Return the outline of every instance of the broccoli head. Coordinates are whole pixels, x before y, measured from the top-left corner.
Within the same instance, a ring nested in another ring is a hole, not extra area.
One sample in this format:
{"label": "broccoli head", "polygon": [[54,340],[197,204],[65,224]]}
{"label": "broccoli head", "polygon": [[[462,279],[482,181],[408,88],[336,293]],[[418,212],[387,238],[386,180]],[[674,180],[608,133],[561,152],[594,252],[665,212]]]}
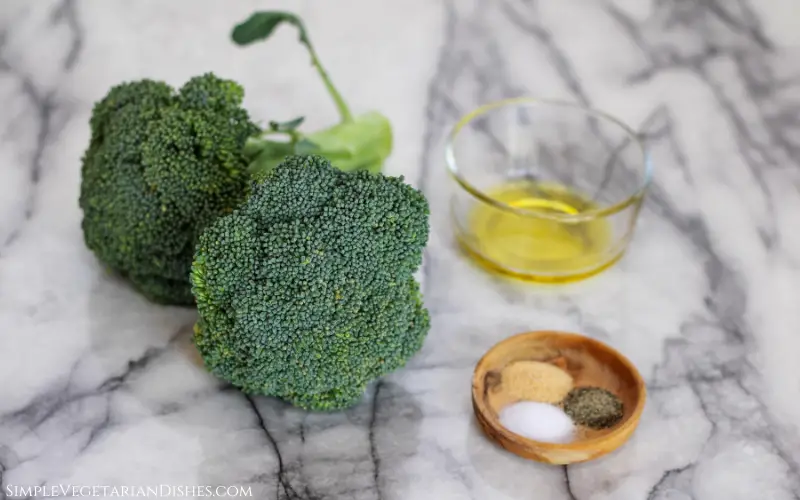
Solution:
{"label": "broccoli head", "polygon": [[338,410],[353,405],[360,399],[370,381],[399,368],[421,347],[431,324],[414,273],[420,266],[429,231],[429,206],[423,194],[405,183],[403,179],[365,172],[346,172],[333,168],[323,156],[290,156],[264,177],[253,183],[248,200],[230,214],[217,219],[200,236],[192,269],[193,289],[199,312],[194,341],[210,371],[246,392],[275,396],[309,410]]}
{"label": "broccoli head", "polygon": [[236,83],[207,74],[190,79],[177,93],[166,83],[146,79],[115,86],[94,106],[90,120],[91,140],[82,160],[82,178],[79,204],[84,213],[82,225],[86,244],[104,264],[126,278],[148,298],[159,303],[187,305],[194,303],[189,275],[196,241],[203,228],[221,214],[228,213],[245,198],[249,180],[242,151],[247,138],[260,131],[242,107],[243,89]]}

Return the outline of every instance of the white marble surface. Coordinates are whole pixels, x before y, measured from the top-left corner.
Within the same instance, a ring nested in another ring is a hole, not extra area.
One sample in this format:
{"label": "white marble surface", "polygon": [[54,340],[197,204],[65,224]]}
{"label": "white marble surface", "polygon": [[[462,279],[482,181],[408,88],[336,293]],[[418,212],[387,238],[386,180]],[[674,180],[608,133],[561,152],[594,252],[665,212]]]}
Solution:
{"label": "white marble surface", "polygon": [[[10,485],[246,485],[258,499],[377,499],[784,500],[800,498],[800,134],[800,4],[795,0],[562,0],[258,2],[189,1],[3,0],[0,9],[0,452],[1,500]],[[397,147],[386,169],[424,188],[433,206],[433,231],[425,265],[424,290],[434,321],[426,345],[409,367],[374,385],[361,406],[337,415],[306,414],[266,398],[247,398],[204,373],[189,341],[193,312],[151,305],[105,273],[82,243],[78,205],[79,159],[87,142],[90,106],[116,82],[145,76],[177,84],[206,69],[244,83],[247,105],[258,119],[283,119],[305,113],[315,126],[333,121],[336,113],[288,28],[268,45],[241,50],[227,42],[229,28],[256,7],[293,8],[306,19],[324,62],[356,112],[379,107],[394,123]],[[606,109],[645,131],[652,140],[657,175],[631,250],[617,267],[584,284],[547,292],[502,283],[473,268],[453,250],[444,214],[445,179],[441,145],[445,128],[461,113],[486,100],[521,94],[568,98]],[[470,412],[469,381],[474,364],[487,347],[514,332],[542,328],[577,330],[611,343],[629,356],[646,376],[651,395],[638,432],[624,448],[602,460],[566,468],[544,466],[518,459],[489,444],[477,431]]]}

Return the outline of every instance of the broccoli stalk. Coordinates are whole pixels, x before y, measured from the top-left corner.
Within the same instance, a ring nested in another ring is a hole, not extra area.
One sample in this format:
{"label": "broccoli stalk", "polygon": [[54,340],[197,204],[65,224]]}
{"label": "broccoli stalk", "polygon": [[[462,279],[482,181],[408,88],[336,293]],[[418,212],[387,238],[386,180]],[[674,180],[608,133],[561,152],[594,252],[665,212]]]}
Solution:
{"label": "broccoli stalk", "polygon": [[[260,177],[277,166],[286,156],[293,155],[318,154],[327,158],[339,169],[344,171],[365,170],[379,173],[393,146],[391,125],[386,117],[375,111],[353,116],[343,97],[336,88],[319,60],[302,21],[292,13],[275,11],[255,12],[234,28],[231,36],[236,45],[245,46],[268,38],[281,23],[289,23],[298,29],[300,42],[307,48],[313,65],[334,102],[340,115],[339,124],[308,134],[301,133],[298,128],[303,121],[302,117],[284,123],[270,122],[269,127],[258,137],[250,137],[245,148],[245,155],[250,161],[250,173]],[[288,141],[278,141],[265,138],[276,134],[282,134],[288,137]]]}

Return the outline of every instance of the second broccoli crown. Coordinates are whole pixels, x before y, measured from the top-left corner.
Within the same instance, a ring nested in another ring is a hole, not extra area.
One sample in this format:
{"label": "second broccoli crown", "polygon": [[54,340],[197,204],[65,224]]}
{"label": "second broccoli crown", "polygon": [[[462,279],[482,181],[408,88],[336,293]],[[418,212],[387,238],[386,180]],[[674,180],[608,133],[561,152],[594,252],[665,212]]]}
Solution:
{"label": "second broccoli crown", "polygon": [[234,82],[208,74],[190,79],[177,93],[166,83],[146,79],[117,85],[94,107],[91,118],[91,142],[83,157],[80,203],[84,215],[82,225],[86,244],[102,262],[131,281],[146,296],[155,302],[190,305],[192,301],[189,273],[197,237],[204,227],[221,214],[229,212],[244,199],[249,181],[242,149],[247,139],[259,130],[242,107],[243,89]]}

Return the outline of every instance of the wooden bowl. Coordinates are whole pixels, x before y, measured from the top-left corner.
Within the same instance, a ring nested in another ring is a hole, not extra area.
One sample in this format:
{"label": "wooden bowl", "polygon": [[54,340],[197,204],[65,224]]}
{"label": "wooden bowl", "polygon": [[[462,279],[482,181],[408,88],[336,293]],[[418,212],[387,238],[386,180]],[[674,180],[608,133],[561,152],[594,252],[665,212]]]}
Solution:
{"label": "wooden bowl", "polygon": [[[493,346],[476,365],[473,378],[472,389],[473,408],[478,421],[485,434],[504,448],[519,456],[545,463],[563,465],[591,460],[615,450],[628,440],[637,426],[645,403],[646,393],[645,385],[639,373],[630,361],[620,353],[607,345],[585,336],[570,333],[551,331],[537,331],[512,336]],[[574,441],[564,444],[535,441],[511,432],[500,424],[498,415],[503,406],[514,402],[513,398],[504,397],[501,372],[507,364],[522,360],[550,362],[566,370],[574,378],[574,387],[589,386],[601,387],[615,394],[623,403],[623,418],[613,427],[601,430],[595,430],[579,427]]]}

